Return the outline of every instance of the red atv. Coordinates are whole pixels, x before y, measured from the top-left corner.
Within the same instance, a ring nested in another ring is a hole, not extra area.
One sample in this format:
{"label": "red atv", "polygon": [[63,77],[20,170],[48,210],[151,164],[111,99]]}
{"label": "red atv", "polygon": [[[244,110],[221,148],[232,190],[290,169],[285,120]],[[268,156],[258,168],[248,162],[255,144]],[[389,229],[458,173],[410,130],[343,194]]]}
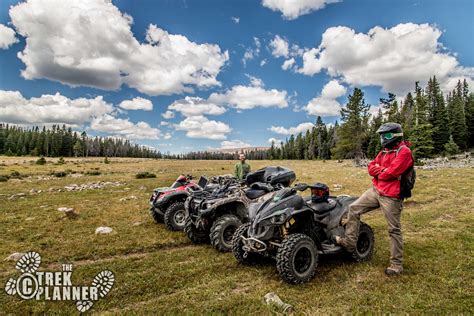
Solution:
{"label": "red atv", "polygon": [[188,191],[201,190],[207,185],[208,180],[202,176],[198,184],[194,183],[192,175],[180,175],[170,187],[164,187],[155,189],[150,199],[150,213],[154,220],[158,223],[164,222],[168,229],[175,231],[184,229],[186,212],[185,211],[184,202],[189,195]]}

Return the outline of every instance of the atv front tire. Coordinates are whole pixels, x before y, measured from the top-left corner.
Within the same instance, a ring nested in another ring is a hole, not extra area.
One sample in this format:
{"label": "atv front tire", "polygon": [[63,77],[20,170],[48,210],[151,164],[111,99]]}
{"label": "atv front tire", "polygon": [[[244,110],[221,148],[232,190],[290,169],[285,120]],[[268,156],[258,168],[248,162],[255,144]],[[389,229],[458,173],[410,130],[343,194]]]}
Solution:
{"label": "atv front tire", "polygon": [[163,223],[164,219],[164,216],[153,207],[151,207],[149,212],[153,219],[156,223]]}
{"label": "atv front tire", "polygon": [[210,237],[211,243],[218,251],[223,252],[228,252],[232,251],[232,239],[235,232],[242,224],[242,222],[239,218],[234,215],[227,214],[220,217],[215,220],[211,228],[210,233]]}
{"label": "atv front tire", "polygon": [[167,228],[172,231],[181,231],[184,229],[186,217],[186,213],[185,209],[184,202],[175,202],[168,207],[164,215],[164,222]]}
{"label": "atv front tire", "polygon": [[276,262],[277,271],[282,279],[286,282],[292,284],[299,284],[307,282],[314,276],[318,263],[318,252],[314,241],[309,237],[306,234],[292,234],[283,240],[282,245],[277,251]]}
{"label": "atv front tire", "polygon": [[245,223],[240,226],[235,232],[232,241],[232,252],[239,264],[249,265],[253,265],[257,263],[261,257],[258,253],[247,253],[243,250],[243,246],[242,237],[248,237],[248,230],[251,224],[249,223]]}
{"label": "atv front tire", "polygon": [[188,237],[194,244],[209,243],[209,232],[202,229],[197,228],[193,223],[189,217],[187,215],[185,222],[184,232],[185,232]]}
{"label": "atv front tire", "polygon": [[351,259],[357,262],[368,261],[372,256],[374,251],[375,239],[373,231],[369,225],[362,222],[361,221],[360,225],[358,238],[356,248],[354,251],[349,253]]}

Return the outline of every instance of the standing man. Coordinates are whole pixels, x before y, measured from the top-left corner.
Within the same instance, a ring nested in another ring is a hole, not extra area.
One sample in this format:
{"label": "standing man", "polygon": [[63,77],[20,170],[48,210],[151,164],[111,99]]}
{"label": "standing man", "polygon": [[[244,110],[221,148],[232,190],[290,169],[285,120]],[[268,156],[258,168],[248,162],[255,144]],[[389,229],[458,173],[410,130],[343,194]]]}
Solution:
{"label": "standing man", "polygon": [[401,189],[401,177],[409,168],[413,167],[414,162],[412,154],[409,148],[409,143],[404,141],[401,125],[396,123],[384,123],[377,131],[381,138],[382,148],[374,160],[369,163],[368,168],[368,174],[374,178],[372,180],[373,186],[369,189],[353,203],[350,206],[348,214],[348,221],[346,225],[345,237],[336,236],[336,243],[341,245],[351,252],[355,250],[359,232],[360,220],[361,215],[375,209],[380,207],[386,219],[388,226],[388,231],[390,238],[390,266],[384,270],[386,275],[398,275],[402,273],[403,269],[402,263],[403,259],[403,243],[400,220],[403,203],[403,198],[407,197]]}
{"label": "standing man", "polygon": [[245,154],[241,153],[239,155],[239,159],[240,161],[235,165],[234,172],[234,176],[238,178],[239,180],[243,180],[251,170],[250,164],[246,163],[246,158]]}

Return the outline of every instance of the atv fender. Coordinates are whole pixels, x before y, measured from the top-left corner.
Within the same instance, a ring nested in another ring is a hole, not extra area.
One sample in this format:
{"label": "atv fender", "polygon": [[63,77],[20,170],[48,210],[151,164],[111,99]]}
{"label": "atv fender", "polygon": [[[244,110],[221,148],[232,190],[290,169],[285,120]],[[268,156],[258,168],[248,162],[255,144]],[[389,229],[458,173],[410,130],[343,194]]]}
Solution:
{"label": "atv fender", "polygon": [[337,201],[338,204],[334,210],[332,210],[327,223],[327,229],[331,230],[331,229],[335,228],[340,225],[342,218],[347,214],[349,210],[349,206],[355,201],[359,198],[355,197],[352,197],[348,196],[348,197],[339,198]]}
{"label": "atv fender", "polygon": [[205,217],[209,216],[214,213],[226,212],[226,209],[232,208],[236,213],[239,218],[248,218],[248,208],[250,201],[246,196],[242,195],[243,196],[233,196],[226,198],[221,199],[208,208],[201,211],[201,217]]}
{"label": "atv fender", "polygon": [[188,192],[184,190],[180,190],[180,191],[173,192],[166,195],[160,201],[156,200],[153,204],[155,207],[159,207],[160,209],[165,210],[168,205],[173,202],[177,200],[181,200],[185,201],[189,195],[189,193]]}
{"label": "atv fender", "polygon": [[[300,217],[302,218],[306,217],[306,219],[305,220],[310,222],[313,221],[314,212],[313,210],[309,208],[303,207],[304,208],[297,210],[293,210],[295,211],[291,212],[291,217],[296,218]],[[315,243],[318,249],[318,250],[322,250],[323,248],[322,244],[317,235],[315,234],[311,234],[311,238]],[[295,220],[298,222],[298,219]]]}

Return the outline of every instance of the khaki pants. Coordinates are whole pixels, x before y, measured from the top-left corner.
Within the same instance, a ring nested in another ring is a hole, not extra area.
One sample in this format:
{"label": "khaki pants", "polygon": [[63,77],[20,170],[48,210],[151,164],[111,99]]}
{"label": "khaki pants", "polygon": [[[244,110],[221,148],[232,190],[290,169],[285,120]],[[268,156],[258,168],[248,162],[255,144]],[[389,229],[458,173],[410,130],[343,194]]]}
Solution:
{"label": "khaki pants", "polygon": [[356,247],[360,223],[360,216],[363,214],[380,207],[384,214],[388,225],[388,234],[389,232],[391,246],[390,247],[390,263],[401,266],[403,258],[403,242],[401,230],[401,225],[400,221],[403,204],[402,200],[388,197],[382,196],[373,187],[365,192],[354,202],[350,206],[348,214],[348,221],[346,225],[345,239],[350,246],[354,248]]}

